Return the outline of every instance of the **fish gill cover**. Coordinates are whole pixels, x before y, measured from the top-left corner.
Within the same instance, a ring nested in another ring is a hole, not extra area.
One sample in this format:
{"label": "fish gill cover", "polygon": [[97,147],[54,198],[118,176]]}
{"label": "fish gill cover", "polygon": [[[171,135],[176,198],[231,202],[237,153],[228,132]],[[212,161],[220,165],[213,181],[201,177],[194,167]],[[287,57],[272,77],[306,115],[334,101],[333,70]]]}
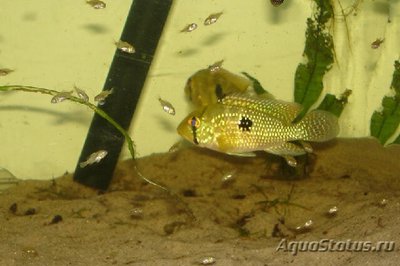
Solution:
{"label": "fish gill cover", "polygon": [[[396,60],[394,63],[394,70],[391,84],[390,89],[394,94],[394,96],[385,96],[382,100],[382,111],[374,111],[371,117],[370,131],[372,136],[376,137],[381,143],[381,144],[385,144],[388,140],[394,134],[400,123],[400,61]],[[392,144],[400,144],[400,134],[399,134]]]}

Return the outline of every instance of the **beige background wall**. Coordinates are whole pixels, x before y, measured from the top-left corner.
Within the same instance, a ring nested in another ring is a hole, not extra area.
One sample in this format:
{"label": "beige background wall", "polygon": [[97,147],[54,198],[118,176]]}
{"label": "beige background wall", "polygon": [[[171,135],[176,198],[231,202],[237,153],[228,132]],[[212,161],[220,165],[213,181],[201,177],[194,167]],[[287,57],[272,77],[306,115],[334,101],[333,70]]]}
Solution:
{"label": "beige background wall", "polygon": [[[246,71],[258,78],[267,89],[280,99],[292,101],[294,73],[304,48],[306,18],[312,13],[313,5],[310,0],[286,1],[280,8],[273,7],[268,0],[243,1],[239,0],[176,0],[167,24],[131,129],[131,134],[141,156],[156,152],[164,152],[179,139],[175,131],[176,126],[189,110],[183,95],[183,88],[188,77],[196,71],[224,58],[224,67],[234,72]],[[74,84],[87,91],[91,97],[101,91],[115,49],[113,42],[119,37],[132,1],[124,0],[106,1],[107,9],[95,10],[83,1],[59,0],[43,0],[39,1],[21,0],[12,1],[0,0],[2,22],[0,26],[0,67],[15,69],[10,75],[0,78],[0,84],[25,84],[60,90],[71,90]],[[342,16],[338,15],[333,26],[338,64],[334,65],[324,81],[326,92],[339,94],[346,89],[354,90],[349,103],[341,118],[341,137],[369,135],[369,120],[373,111],[379,107],[382,97],[389,92],[394,59],[398,59],[400,38],[400,1],[363,1],[356,15],[347,16],[347,30]],[[6,168],[20,178],[37,178],[46,179],[74,170],[92,115],[85,107],[66,102],[53,106],[48,96],[20,93],[2,93],[0,97],[0,167]],[[173,103],[177,111],[176,116],[169,116],[163,112],[157,100],[159,96]],[[205,27],[201,23],[210,13],[224,12],[217,24]],[[192,33],[180,33],[181,28],[192,22],[199,24],[199,28]],[[377,38],[386,38],[380,49],[372,50],[370,44]],[[343,8],[349,7],[353,1],[341,0]],[[391,23],[386,22],[390,15]],[[125,151],[123,157],[128,157]]]}

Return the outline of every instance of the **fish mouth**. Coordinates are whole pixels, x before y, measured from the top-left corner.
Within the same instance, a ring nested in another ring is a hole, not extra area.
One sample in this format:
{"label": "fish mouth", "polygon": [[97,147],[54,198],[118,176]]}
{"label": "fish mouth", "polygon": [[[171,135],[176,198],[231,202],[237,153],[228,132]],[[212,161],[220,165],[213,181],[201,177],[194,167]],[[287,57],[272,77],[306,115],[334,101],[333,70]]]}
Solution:
{"label": "fish mouth", "polygon": [[184,138],[190,141],[191,141],[193,137],[190,126],[188,125],[186,117],[179,125],[177,128],[177,131],[179,135],[180,135]]}
{"label": "fish mouth", "polygon": [[193,124],[192,126],[190,122],[196,118],[194,116],[190,117],[190,116],[181,122],[177,129],[178,134],[185,138],[187,140],[197,145],[199,144],[199,141],[197,137],[197,129]]}

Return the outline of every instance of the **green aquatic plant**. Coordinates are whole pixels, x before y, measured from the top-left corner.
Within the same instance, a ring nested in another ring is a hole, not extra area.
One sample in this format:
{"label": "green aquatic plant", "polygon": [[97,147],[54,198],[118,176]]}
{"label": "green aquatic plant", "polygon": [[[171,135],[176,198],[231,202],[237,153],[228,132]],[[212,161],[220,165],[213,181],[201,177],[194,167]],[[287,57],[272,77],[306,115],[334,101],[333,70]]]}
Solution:
{"label": "green aquatic plant", "polygon": [[[338,98],[331,94],[326,94],[323,100],[317,108],[318,109],[320,110],[324,110],[332,113],[338,117],[340,117],[341,114],[344,108],[348,101],[348,98],[351,94],[351,90],[347,90]],[[246,72],[240,72],[252,81],[254,90],[257,95],[265,94],[269,94],[273,97],[268,91],[264,89],[261,83],[255,78]]]}
{"label": "green aquatic plant", "polygon": [[[334,15],[332,7],[329,0],[315,0],[317,7],[317,11],[312,18],[307,19],[306,41],[303,55],[306,59],[306,63],[300,63],[296,69],[294,87],[294,96],[295,102],[302,104],[304,108],[299,117],[301,118],[319,98],[323,88],[323,76],[331,67],[334,61],[334,50],[332,37],[327,30],[326,25],[333,16]],[[327,100],[331,101],[333,98],[328,96]]]}
{"label": "green aquatic plant", "polygon": [[347,90],[338,98],[331,94],[326,94],[323,100],[317,108],[318,109],[320,110],[324,110],[332,113],[338,117],[340,117],[341,114],[344,108],[348,101],[348,98],[351,94],[351,90]]}
{"label": "green aquatic plant", "polygon": [[31,86],[19,85],[5,85],[0,87],[0,92],[15,91],[21,91],[26,92],[46,94],[55,97],[62,95],[65,96],[65,100],[68,100],[88,107],[92,110],[97,114],[103,118],[120,132],[124,137],[128,147],[131,156],[133,161],[135,171],[138,176],[146,182],[159,188],[163,190],[178,201],[178,202],[182,204],[185,210],[191,221],[195,221],[195,217],[192,211],[184,201],[180,198],[178,194],[166,187],[144,176],[138,168],[137,163],[135,159],[135,154],[134,143],[126,130],[116,122],[116,121],[100,108],[93,104],[88,101],[84,98],[75,97],[71,93],[67,93],[49,89]]}
{"label": "green aquatic plant", "polygon": [[268,93],[262,86],[260,82],[255,78],[246,72],[240,72],[249,79],[253,84],[253,88],[256,94],[258,95],[266,93]]}
{"label": "green aquatic plant", "polygon": [[[396,60],[394,63],[394,70],[391,84],[390,89],[394,96],[384,96],[382,100],[382,108],[380,111],[376,111],[372,114],[370,128],[371,136],[375,137],[379,140],[382,145],[387,144],[388,139],[393,136],[400,123],[400,61]],[[400,134],[392,143],[400,144]]]}
{"label": "green aquatic plant", "polygon": [[[93,104],[80,98],[76,97],[72,95],[68,95],[66,99],[86,106],[93,110],[93,111],[106,120],[120,132],[124,137],[127,143],[128,147],[133,160],[135,157],[134,144],[128,133],[113,119],[106,113],[104,111]],[[46,94],[54,96],[60,95],[61,91],[52,90],[44,88],[30,86],[18,85],[6,85],[4,86],[0,86],[0,91],[22,91],[29,92]]]}
{"label": "green aquatic plant", "polygon": [[[295,120],[295,122],[300,120],[309,110],[314,103],[319,99],[323,88],[323,78],[325,74],[331,67],[334,61],[334,53],[333,38],[326,29],[326,24],[334,17],[333,8],[329,0],[315,0],[317,7],[317,11],[313,18],[307,18],[306,42],[304,52],[306,63],[300,63],[297,68],[295,75],[294,94],[295,102],[299,103],[303,106],[303,110]],[[343,110],[351,93],[351,90],[346,90],[339,98],[331,94],[326,94],[317,109],[328,111],[339,117]],[[253,87],[256,94],[268,93],[262,86],[258,80],[245,72],[241,73],[253,82]]]}
{"label": "green aquatic plant", "polygon": [[[97,114],[103,118],[120,132],[124,137],[128,147],[131,156],[134,161],[135,159],[135,155],[134,142],[130,137],[127,131],[123,128],[112,118],[105,112],[100,108],[86,100],[74,96],[68,93],[65,99],[73,102],[87,106],[91,109]],[[43,88],[31,86],[19,85],[5,85],[0,87],[0,91],[6,92],[9,91],[20,91],[45,94],[55,96],[60,95],[62,92],[54,90]],[[171,193],[167,188],[149,179],[140,173],[135,162],[135,169],[138,175],[147,182],[158,187]]]}

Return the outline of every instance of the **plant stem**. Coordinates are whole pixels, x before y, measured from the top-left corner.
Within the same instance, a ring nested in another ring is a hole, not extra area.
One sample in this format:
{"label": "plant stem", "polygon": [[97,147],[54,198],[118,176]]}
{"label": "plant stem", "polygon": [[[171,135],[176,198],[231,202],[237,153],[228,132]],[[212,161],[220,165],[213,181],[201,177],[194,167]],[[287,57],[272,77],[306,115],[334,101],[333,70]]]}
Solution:
{"label": "plant stem", "polygon": [[[133,141],[128,134],[117,122],[101,109],[96,106],[95,105],[80,98],[70,95],[67,99],[74,102],[85,105],[91,109],[100,116],[106,120],[118,130],[124,137],[128,145],[128,148],[133,159],[135,158],[134,145]],[[7,85],[5,86],[0,86],[0,91],[21,91],[39,93],[55,96],[61,92],[44,88],[30,86],[14,85]]]}

